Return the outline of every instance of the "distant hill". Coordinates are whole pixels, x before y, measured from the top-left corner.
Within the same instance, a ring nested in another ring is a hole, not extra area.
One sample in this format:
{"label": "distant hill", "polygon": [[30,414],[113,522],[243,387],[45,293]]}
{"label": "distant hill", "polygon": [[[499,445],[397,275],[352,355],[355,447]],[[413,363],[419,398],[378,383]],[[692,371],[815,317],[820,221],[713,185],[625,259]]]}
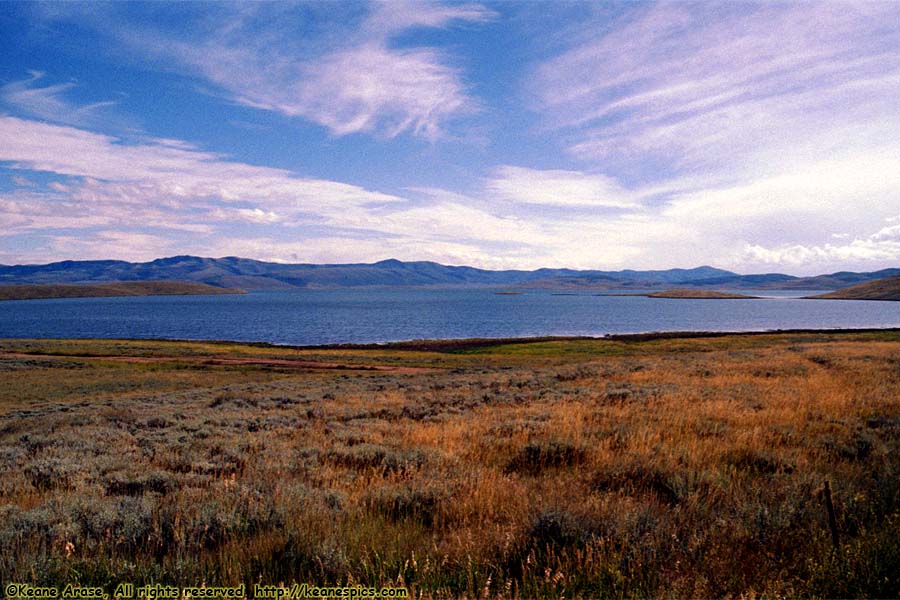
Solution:
{"label": "distant hill", "polygon": [[809,277],[799,277],[776,273],[740,275],[733,273],[711,277],[688,277],[675,281],[668,281],[649,279],[635,279],[623,280],[616,277],[602,277],[587,275],[557,277],[524,283],[520,287],[551,289],[595,289],[599,290],[622,289],[669,289],[671,283],[690,288],[706,289],[710,288],[723,289],[796,290],[815,290],[838,289],[857,283],[872,281],[890,276],[900,275],[900,269],[891,268],[873,272],[840,272]]}
{"label": "distant hill", "polygon": [[427,261],[409,262],[386,260],[370,264],[282,264],[232,257],[215,259],[190,256],[176,256],[143,263],[119,261],[65,261],[44,265],[0,266],[0,283],[33,284],[69,283],[89,284],[119,281],[168,280],[192,281],[222,287],[237,287],[245,289],[320,288],[387,286],[509,286],[531,281],[580,276],[608,279],[613,286],[631,281],[678,283],[686,279],[736,274],[711,267],[662,271],[580,271],[568,269],[540,269],[533,271],[513,270],[493,271],[464,266],[447,266]]}
{"label": "distant hill", "polygon": [[740,275],[733,274],[719,277],[696,279],[685,282],[687,284],[700,287],[739,288],[768,289],[792,289],[791,286],[799,285],[799,289],[829,289],[835,286],[814,287],[803,287],[812,284],[807,282],[809,278],[800,278],[784,274],[774,273],[762,274]]}
{"label": "distant hill", "polygon": [[798,286],[792,289],[824,289],[841,288],[859,283],[863,283],[896,276],[900,275],[900,269],[896,268],[890,268],[872,272],[865,273],[847,272],[840,272],[812,277],[804,278],[798,281],[807,287],[803,288]]}
{"label": "distant hill", "polygon": [[144,281],[142,282],[126,282],[90,285],[52,284],[22,285],[0,285],[0,300],[46,299],[60,298],[138,296],[161,295],[200,295],[244,293],[243,290],[230,289],[195,283],[171,281]]}
{"label": "distant hill", "polygon": [[[669,271],[636,271],[600,272],[585,271],[578,274],[528,280],[517,285],[521,288],[534,289],[551,289],[576,290],[580,289],[597,290],[610,290],[668,288],[674,285],[694,285],[694,281],[706,281],[708,276],[718,272],[717,277],[711,277],[710,280],[739,280],[740,275],[709,267],[699,267],[695,269],[673,269]],[[728,273],[724,277],[721,273]]]}
{"label": "distant hill", "polygon": [[809,277],[797,277],[781,274],[737,275],[690,281],[685,283],[700,286],[714,286],[728,288],[782,289],[808,290],[825,289],[836,289],[891,276],[900,275],[900,269],[893,268],[872,272],[865,272],[861,273],[845,271]]}
{"label": "distant hill", "polygon": [[488,270],[465,266],[448,266],[426,261],[407,262],[387,260],[369,264],[283,264],[234,257],[210,258],[191,256],[175,256],[141,263],[111,260],[93,261],[65,261],[42,265],[0,266],[0,284],[96,284],[116,282],[172,280],[205,284],[222,288],[239,288],[248,290],[307,289],[324,289],[354,287],[504,287],[541,289],[652,290],[673,288],[730,289],[835,289],[900,273],[900,269],[888,269],[872,273],[843,272],[803,278],[778,273],[743,275],[708,266],[686,269],[640,271],[632,270],[613,271],[564,269],[512,270]]}
{"label": "distant hill", "polygon": [[900,276],[895,276],[879,279],[855,285],[825,294],[810,297],[814,299],[845,299],[868,300],[900,301]]}

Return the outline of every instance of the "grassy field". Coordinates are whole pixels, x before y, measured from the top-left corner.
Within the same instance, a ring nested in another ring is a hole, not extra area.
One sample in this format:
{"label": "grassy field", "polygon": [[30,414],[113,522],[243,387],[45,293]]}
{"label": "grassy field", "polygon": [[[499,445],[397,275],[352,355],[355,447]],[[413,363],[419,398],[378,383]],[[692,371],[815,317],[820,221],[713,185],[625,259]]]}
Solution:
{"label": "grassy field", "polygon": [[[49,585],[143,583],[222,585],[303,582],[320,585],[401,585],[422,597],[657,597],[792,596],[897,598],[900,593],[900,331],[538,341],[531,343],[423,344],[382,348],[289,348],[240,344],[71,340],[0,340],[0,580]],[[827,482],[834,508],[834,528],[830,527],[824,491]]]}

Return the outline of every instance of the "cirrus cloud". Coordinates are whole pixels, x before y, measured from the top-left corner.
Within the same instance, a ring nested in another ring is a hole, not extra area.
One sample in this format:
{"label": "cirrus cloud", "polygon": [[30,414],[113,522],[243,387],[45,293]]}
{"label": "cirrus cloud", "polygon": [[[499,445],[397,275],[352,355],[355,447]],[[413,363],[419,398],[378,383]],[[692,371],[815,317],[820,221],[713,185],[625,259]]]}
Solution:
{"label": "cirrus cloud", "polygon": [[[146,58],[163,59],[167,68],[201,78],[238,104],[309,120],[340,136],[363,132],[389,138],[405,133],[433,141],[445,135],[448,122],[477,111],[480,105],[468,92],[459,68],[453,65],[453,57],[439,48],[426,46],[400,46],[394,41],[398,36],[422,28],[446,28],[455,23],[482,23],[495,17],[495,13],[482,5],[400,1],[375,2],[362,9],[352,10],[352,5],[337,6],[333,12],[324,6],[252,4],[238,5],[218,4],[193,27],[189,38],[174,31],[139,27],[109,11],[99,26],[126,48]],[[314,24],[312,39],[299,39],[295,31]],[[361,11],[366,15],[359,20],[356,13]]]}
{"label": "cirrus cloud", "polygon": [[900,18],[900,6],[890,2],[730,3],[661,3],[633,5],[612,27],[598,28],[601,33],[583,37],[563,53],[538,65],[530,84],[538,108],[552,125],[570,132],[569,152],[586,160],[623,163],[652,156],[675,170],[732,168],[744,161],[760,167],[827,155],[832,150],[877,135],[897,135],[900,110],[895,99],[900,93],[900,29],[884,26]]}

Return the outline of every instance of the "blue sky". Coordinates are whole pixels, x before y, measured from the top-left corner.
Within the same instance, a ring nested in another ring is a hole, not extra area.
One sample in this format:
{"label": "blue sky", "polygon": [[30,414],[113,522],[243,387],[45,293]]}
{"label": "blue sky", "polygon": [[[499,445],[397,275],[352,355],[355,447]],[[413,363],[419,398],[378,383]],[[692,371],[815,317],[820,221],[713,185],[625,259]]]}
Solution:
{"label": "blue sky", "polygon": [[1,3],[0,8],[0,264],[108,258],[142,261],[177,254],[244,257],[289,262],[371,262],[391,257],[495,268],[670,268],[709,264],[742,272],[778,271],[798,274],[897,267],[900,250],[900,3],[852,2],[605,3],[551,2],[454,3],[393,1],[378,3]]}

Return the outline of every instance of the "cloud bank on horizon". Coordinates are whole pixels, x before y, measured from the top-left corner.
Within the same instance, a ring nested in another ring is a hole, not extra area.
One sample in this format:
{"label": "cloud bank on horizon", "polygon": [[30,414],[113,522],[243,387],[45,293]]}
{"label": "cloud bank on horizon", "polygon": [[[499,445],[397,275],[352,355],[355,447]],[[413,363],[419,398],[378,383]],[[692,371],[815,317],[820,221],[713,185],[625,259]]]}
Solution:
{"label": "cloud bank on horizon", "polygon": [[900,8],[897,2],[723,3],[452,3],[399,1],[368,3],[3,3],[0,15],[0,264],[19,264],[71,259],[147,260],[171,254],[226,255],[290,262],[371,262],[390,257],[497,268],[670,268],[710,264],[742,272],[775,271],[803,274],[897,266],[900,255]]}

